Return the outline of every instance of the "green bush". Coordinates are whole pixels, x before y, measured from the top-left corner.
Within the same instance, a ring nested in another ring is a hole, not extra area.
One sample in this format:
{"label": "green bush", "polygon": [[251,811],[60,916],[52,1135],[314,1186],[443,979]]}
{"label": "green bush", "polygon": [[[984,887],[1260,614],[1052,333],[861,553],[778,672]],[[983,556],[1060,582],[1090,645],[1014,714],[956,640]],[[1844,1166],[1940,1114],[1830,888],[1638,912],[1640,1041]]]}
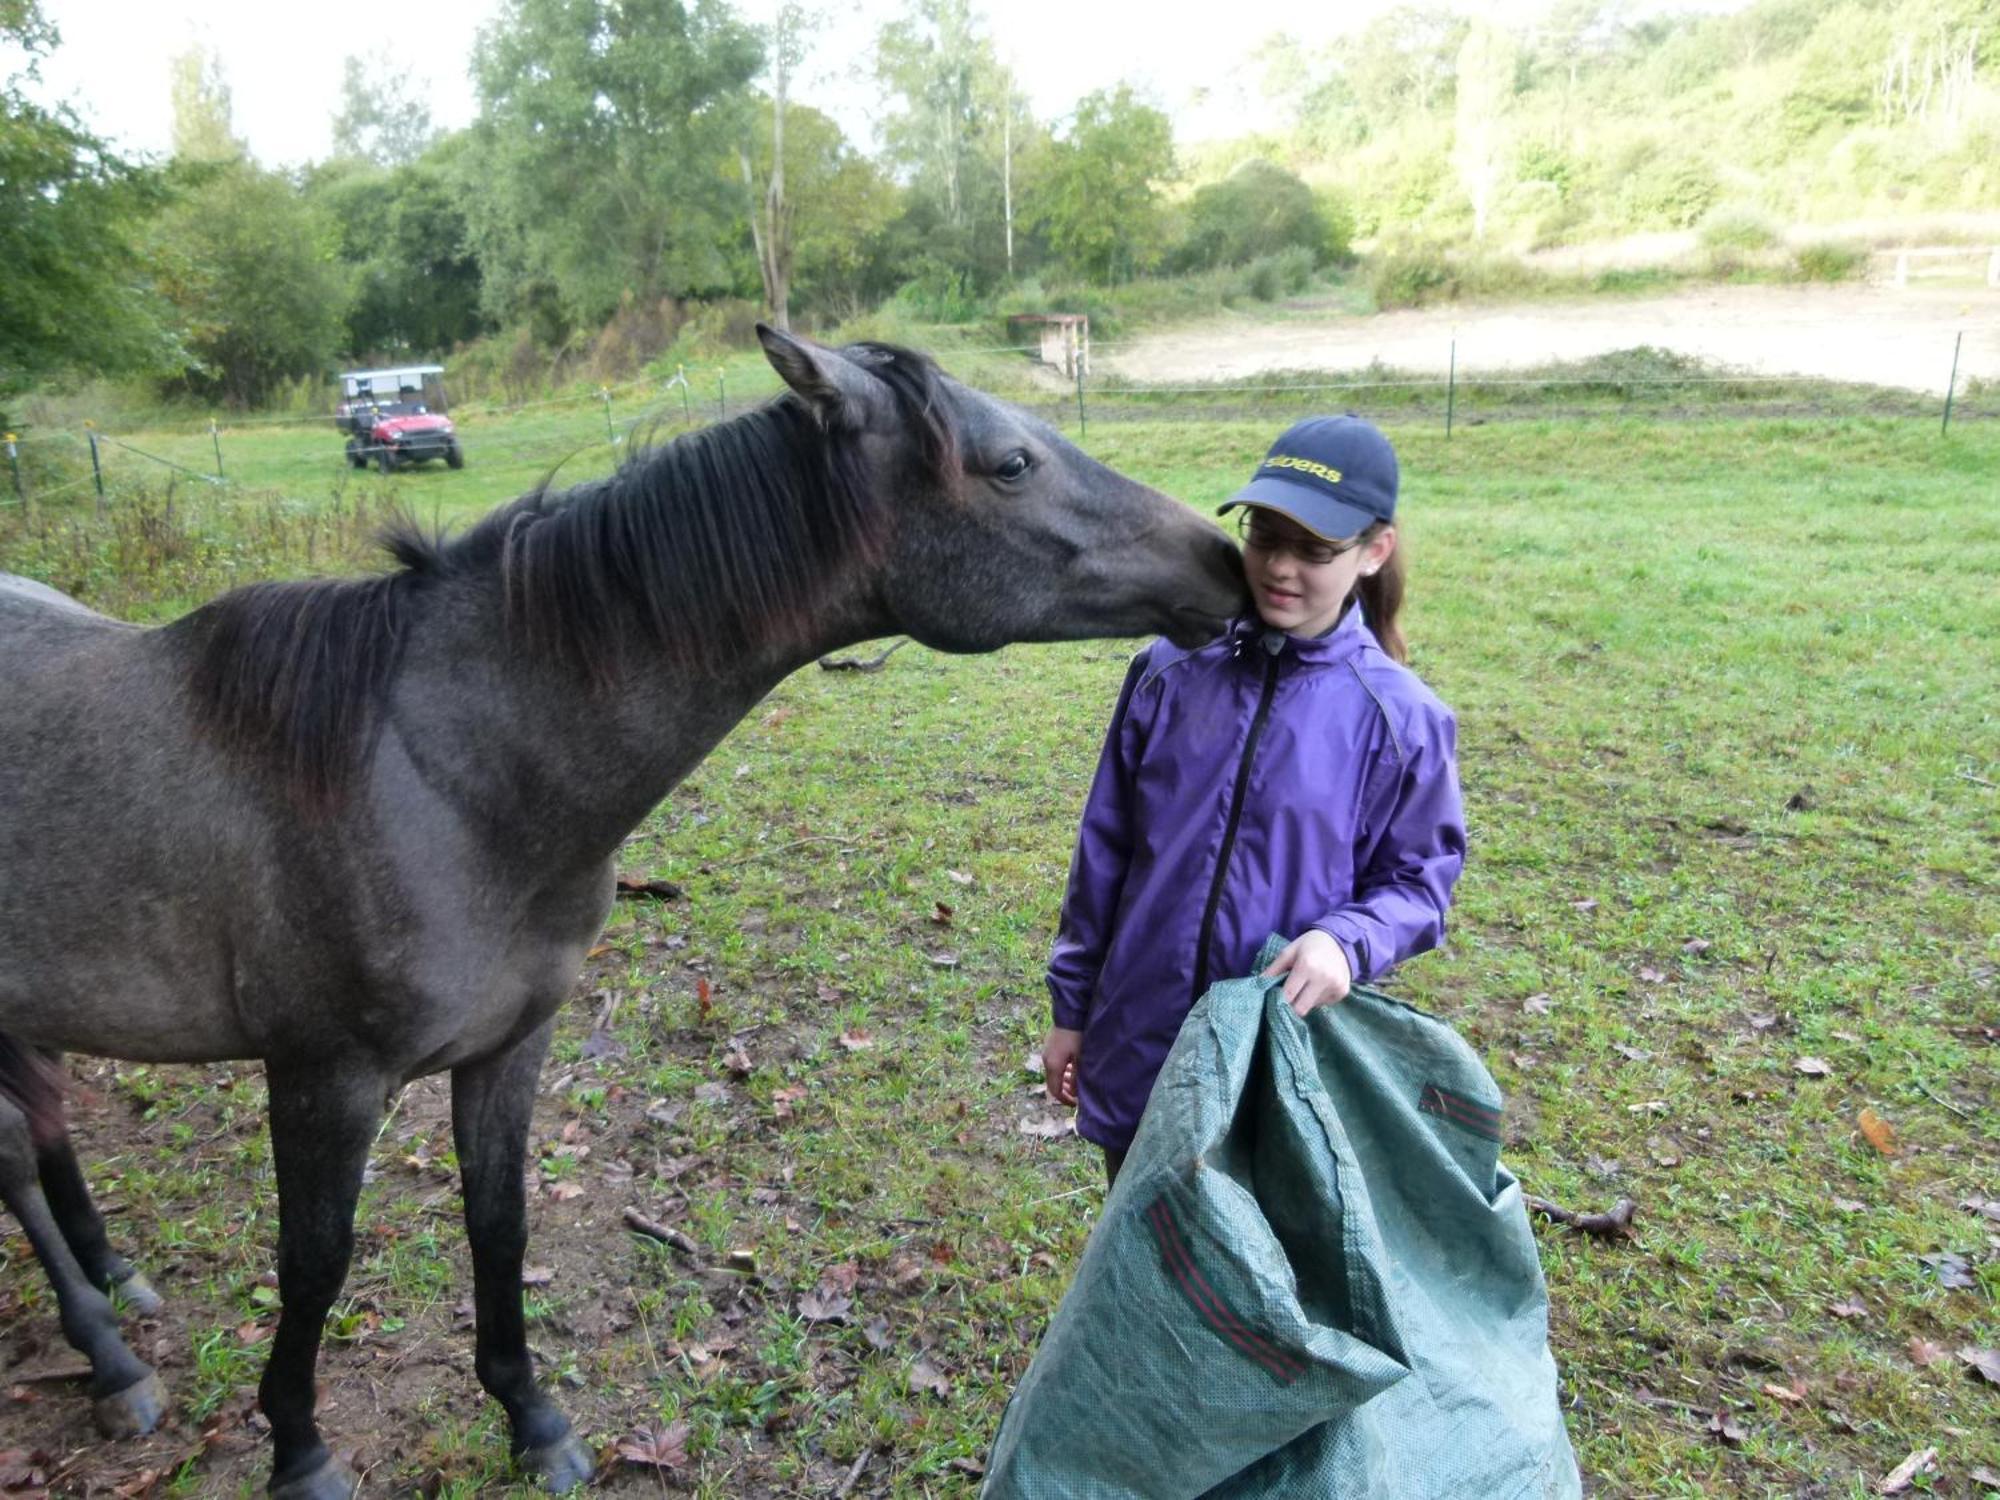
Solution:
{"label": "green bush", "polygon": [[1736,250],[1751,251],[1771,248],[1781,241],[1779,227],[1757,209],[1741,205],[1720,207],[1710,212],[1701,222],[1698,231],[1699,243],[1711,250]]}
{"label": "green bush", "polygon": [[1289,249],[1303,249],[1314,266],[1347,254],[1346,240],[1336,243],[1335,228],[1311,190],[1298,176],[1267,160],[1253,159],[1240,165],[1224,179],[1198,189],[1187,207],[1187,234],[1170,258],[1170,264],[1185,269],[1246,265]]}
{"label": "green bush", "polygon": [[1830,240],[1810,243],[1799,248],[1794,256],[1798,275],[1805,280],[1819,282],[1834,282],[1852,279],[1860,275],[1867,264],[1868,254],[1865,248],[1848,242]]}
{"label": "green bush", "polygon": [[1371,268],[1370,287],[1377,306],[1383,309],[1423,306],[1427,303],[1455,298],[1458,292],[1457,270],[1437,247],[1423,246],[1388,251],[1377,258]]}
{"label": "green bush", "polygon": [[1258,258],[1243,268],[1242,288],[1245,293],[1259,301],[1270,302],[1284,295],[1303,291],[1311,284],[1315,267],[1312,252],[1300,245],[1276,253]]}

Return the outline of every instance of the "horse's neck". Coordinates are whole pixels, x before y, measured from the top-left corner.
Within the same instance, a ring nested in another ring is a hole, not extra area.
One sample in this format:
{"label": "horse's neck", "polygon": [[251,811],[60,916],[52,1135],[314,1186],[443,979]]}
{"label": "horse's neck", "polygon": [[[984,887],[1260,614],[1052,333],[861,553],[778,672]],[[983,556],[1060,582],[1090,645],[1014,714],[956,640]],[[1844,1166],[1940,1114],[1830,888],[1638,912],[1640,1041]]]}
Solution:
{"label": "horse's neck", "polygon": [[604,859],[785,675],[823,654],[880,632],[862,603],[831,605],[810,639],[786,648],[747,649],[741,641],[704,642],[703,669],[691,671],[637,653],[611,687],[594,685],[557,660],[532,656],[508,644],[496,600],[470,590],[447,608],[431,611],[406,656],[392,715],[397,741],[425,782],[535,861],[575,867]]}

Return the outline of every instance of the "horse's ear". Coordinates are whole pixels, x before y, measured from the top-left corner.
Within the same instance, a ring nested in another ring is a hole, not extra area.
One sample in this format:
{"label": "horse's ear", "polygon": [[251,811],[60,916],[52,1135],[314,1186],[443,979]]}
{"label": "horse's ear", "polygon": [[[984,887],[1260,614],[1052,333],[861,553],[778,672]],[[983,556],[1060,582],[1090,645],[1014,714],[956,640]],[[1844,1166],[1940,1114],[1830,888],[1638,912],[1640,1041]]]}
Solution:
{"label": "horse's ear", "polygon": [[771,365],[791,389],[807,401],[826,427],[857,430],[866,425],[868,412],[890,398],[887,390],[875,375],[840,353],[759,323],[755,331]]}

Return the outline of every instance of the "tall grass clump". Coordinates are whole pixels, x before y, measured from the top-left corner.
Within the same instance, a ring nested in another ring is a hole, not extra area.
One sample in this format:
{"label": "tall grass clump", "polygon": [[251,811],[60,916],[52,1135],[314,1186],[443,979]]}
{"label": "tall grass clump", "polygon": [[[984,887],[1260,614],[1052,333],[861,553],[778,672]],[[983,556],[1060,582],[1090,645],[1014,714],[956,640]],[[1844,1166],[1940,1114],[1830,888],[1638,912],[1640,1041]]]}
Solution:
{"label": "tall grass clump", "polygon": [[1868,261],[1868,253],[1864,248],[1848,242],[1827,240],[1814,242],[1800,247],[1793,255],[1797,273],[1801,279],[1814,282],[1838,282],[1854,279],[1863,273]]}

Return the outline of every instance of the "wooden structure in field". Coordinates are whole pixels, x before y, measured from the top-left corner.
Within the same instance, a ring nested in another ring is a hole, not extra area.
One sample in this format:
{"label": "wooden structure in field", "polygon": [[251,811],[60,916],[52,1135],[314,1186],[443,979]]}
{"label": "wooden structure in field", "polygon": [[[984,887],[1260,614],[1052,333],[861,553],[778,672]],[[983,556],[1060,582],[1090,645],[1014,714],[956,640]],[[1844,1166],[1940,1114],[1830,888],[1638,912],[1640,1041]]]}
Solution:
{"label": "wooden structure in field", "polygon": [[1038,344],[1040,361],[1059,370],[1069,379],[1089,375],[1090,340],[1088,315],[1063,313],[1011,314],[1007,320],[1009,342],[1019,348]]}

